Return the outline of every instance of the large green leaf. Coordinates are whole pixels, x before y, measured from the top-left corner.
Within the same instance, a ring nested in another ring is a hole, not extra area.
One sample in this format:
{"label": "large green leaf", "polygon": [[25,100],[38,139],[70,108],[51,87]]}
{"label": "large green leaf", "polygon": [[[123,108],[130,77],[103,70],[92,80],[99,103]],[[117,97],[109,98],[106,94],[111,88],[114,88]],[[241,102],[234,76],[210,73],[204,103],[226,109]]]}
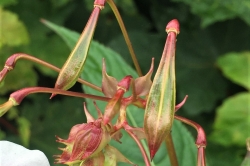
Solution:
{"label": "large green leaf", "polygon": [[[90,82],[94,83],[99,86],[101,86],[102,74],[101,70],[102,58],[105,58],[107,69],[108,74],[115,77],[119,80],[127,75],[131,75],[136,78],[137,76],[136,72],[124,62],[120,55],[98,43],[94,41],[92,41],[88,56],[82,76],[85,79]],[[181,165],[189,166],[195,165],[196,159],[195,148],[194,141],[190,134],[180,122],[175,122],[173,128],[173,138],[177,153],[178,158]],[[126,156],[134,162],[139,165],[144,165],[140,152],[133,140],[125,133],[123,133],[122,144],[119,144],[115,142],[111,143],[115,146]],[[132,126],[137,126],[142,127],[144,114],[143,110],[141,110],[133,106],[130,106],[127,111],[129,122]],[[76,42],[80,34],[73,32],[61,27],[51,24],[54,30],[67,41],[68,45],[73,46]],[[169,159],[165,150],[164,146],[162,146],[156,156],[152,164],[153,165],[169,165]],[[87,106],[92,114],[96,114],[95,109],[91,100],[86,100],[88,105]],[[85,86],[83,86],[85,93],[95,94],[98,95],[103,95],[99,92],[97,92]],[[97,102],[97,103],[101,110],[104,110],[106,103],[102,102]]]}
{"label": "large green leaf", "polygon": [[231,97],[226,99],[223,103],[217,110],[217,114],[214,126],[214,130],[211,136],[211,141],[221,144],[225,146],[233,145],[237,145],[244,146],[246,140],[249,136],[250,120],[249,116],[250,112],[250,93],[244,92]]}
{"label": "large green leaf", "polygon": [[250,16],[249,18],[250,12],[250,1],[248,0],[201,0],[203,1],[197,0],[172,0],[178,2],[183,2],[187,4],[191,7],[192,12],[200,16],[202,20],[202,26],[204,27],[218,21],[222,21],[233,18],[238,17],[245,21],[249,26],[250,24]]}
{"label": "large green leaf", "polygon": [[1,0],[0,2],[0,6],[5,6],[12,5],[17,3],[17,0]]}
{"label": "large green leaf", "polygon": [[187,113],[192,115],[196,115],[202,112],[207,112],[212,111],[216,103],[224,97],[226,96],[226,91],[227,85],[223,77],[215,66],[215,62],[218,56],[220,55],[218,50],[213,41],[213,37],[208,33],[204,31],[196,30],[198,31],[192,31],[189,33],[185,32],[181,32],[178,37],[176,55],[176,67],[177,93],[182,97],[189,94],[189,98],[183,107]]}
{"label": "large green leaf", "polygon": [[238,53],[234,52],[236,53],[228,53],[218,58],[217,63],[220,68],[225,76],[234,82],[240,85],[241,85],[247,89],[250,90],[250,74],[249,76],[250,70],[250,52],[246,52]]}

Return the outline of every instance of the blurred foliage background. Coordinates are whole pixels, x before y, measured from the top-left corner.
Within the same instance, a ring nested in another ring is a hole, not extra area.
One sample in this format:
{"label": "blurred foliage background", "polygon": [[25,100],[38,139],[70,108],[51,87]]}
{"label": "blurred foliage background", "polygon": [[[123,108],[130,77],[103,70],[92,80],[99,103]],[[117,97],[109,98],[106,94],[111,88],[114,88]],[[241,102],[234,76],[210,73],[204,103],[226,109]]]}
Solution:
{"label": "blurred foliage background", "polygon": [[[155,66],[158,65],[163,49],[166,37],[165,26],[172,18],[176,18],[180,21],[181,32],[178,36],[176,55],[177,102],[181,101],[187,93],[189,97],[184,107],[177,114],[196,121],[204,127],[208,137],[207,160],[210,165],[239,165],[245,156],[245,139],[250,136],[250,19],[250,0],[206,0],[202,1],[194,0],[159,0],[155,1],[145,0],[115,0],[123,18],[140,64],[144,73],[148,71],[152,57],[155,57]],[[43,18],[78,32],[82,31],[93,7],[93,0],[0,0],[0,67],[2,68],[6,59],[11,55],[18,52],[23,52],[37,57],[57,66],[61,67],[69,54],[70,50],[62,39],[55,33],[38,21]],[[21,105],[12,109],[9,113],[0,118],[0,138],[25,145],[31,149],[37,148],[46,152],[50,160],[56,146],[58,146],[53,135],[66,136],[70,128],[75,124],[85,122],[82,106],[83,99],[58,96],[52,101],[48,100],[49,95],[40,94],[28,96]],[[53,87],[56,79],[57,73],[33,63],[21,60],[16,67],[0,85],[0,102],[4,103],[8,98],[10,93],[21,88],[31,86],[42,86]],[[127,48],[114,15],[107,4],[100,16],[94,37],[94,39],[121,54],[128,64],[133,65]],[[81,84],[77,84],[70,90],[82,92]],[[188,127],[195,137],[195,131]]]}

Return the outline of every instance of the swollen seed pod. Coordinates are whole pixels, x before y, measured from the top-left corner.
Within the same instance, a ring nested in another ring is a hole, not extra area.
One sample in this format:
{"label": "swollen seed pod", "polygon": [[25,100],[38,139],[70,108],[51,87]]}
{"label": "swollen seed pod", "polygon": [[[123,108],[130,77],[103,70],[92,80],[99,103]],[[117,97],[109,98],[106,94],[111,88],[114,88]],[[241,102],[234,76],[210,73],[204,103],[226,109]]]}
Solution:
{"label": "swollen seed pod", "polygon": [[168,34],[164,49],[161,60],[153,81],[149,94],[147,101],[144,118],[144,128],[148,144],[150,151],[150,156],[152,160],[154,156],[158,150],[161,144],[165,138],[170,132],[173,123],[175,108],[175,102],[176,94],[175,90],[176,86],[175,79],[175,55],[176,37],[179,32],[179,24],[177,20],[171,20],[167,25],[166,30]]}
{"label": "swollen seed pod", "polygon": [[60,139],[62,138],[57,137],[57,142],[59,142],[64,144],[67,146],[64,148],[59,148],[64,152],[60,155],[57,155],[57,162],[55,163],[70,164],[78,162],[81,162],[90,158],[96,155],[103,150],[104,147],[110,142],[111,138],[109,131],[110,130],[108,125],[104,126],[101,119],[97,119],[96,121],[88,123],[79,124],[73,127],[70,132],[69,138],[66,140]]}

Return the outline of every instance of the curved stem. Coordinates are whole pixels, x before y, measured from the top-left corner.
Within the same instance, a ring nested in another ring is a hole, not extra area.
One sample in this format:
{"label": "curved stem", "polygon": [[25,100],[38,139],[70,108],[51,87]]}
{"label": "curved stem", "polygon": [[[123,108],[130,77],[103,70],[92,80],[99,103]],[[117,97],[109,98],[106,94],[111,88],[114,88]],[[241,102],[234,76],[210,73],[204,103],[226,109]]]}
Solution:
{"label": "curved stem", "polygon": [[199,124],[195,122],[180,116],[176,116],[175,114],[175,119],[180,120],[180,121],[185,123],[191,126],[196,129],[197,133],[197,135],[196,144],[198,149],[197,158],[197,166],[206,166],[205,153],[205,148],[207,143],[206,140],[206,135],[203,129]]}
{"label": "curved stem", "polygon": [[141,152],[144,159],[144,161],[146,165],[146,166],[150,166],[150,162],[148,158],[144,148],[143,147],[141,143],[135,135],[135,134],[129,131],[129,130],[127,129],[131,127],[125,122],[124,124],[124,128],[128,134],[132,137],[137,144]]}
{"label": "curved stem", "polygon": [[65,90],[51,88],[41,87],[31,87],[27,88],[24,88],[19,90],[15,92],[10,95],[10,98],[14,99],[17,104],[20,104],[21,102],[27,95],[35,93],[54,93],[64,95],[76,97],[83,98],[87,98],[97,100],[105,101],[109,101],[110,99],[110,98],[99,96],[88,94],[81,93],[69,91],[65,91]]}
{"label": "curved stem", "polygon": [[142,76],[142,72],[139,65],[138,61],[135,54],[130,40],[124,24],[119,12],[114,2],[112,1],[114,0],[107,0],[108,5],[109,4],[115,15],[122,32],[126,43],[128,47],[130,53],[137,72],[139,76]]}
{"label": "curved stem", "polygon": [[[5,64],[5,69],[9,71],[13,69],[18,59],[24,59],[29,60],[31,61],[39,64],[49,68],[57,72],[60,72],[61,69],[51,64],[37,58],[29,55],[28,54],[20,53],[16,53],[18,54],[14,54],[8,58]],[[101,88],[97,86],[82,79],[78,78],[78,82],[96,90],[102,92]]]}

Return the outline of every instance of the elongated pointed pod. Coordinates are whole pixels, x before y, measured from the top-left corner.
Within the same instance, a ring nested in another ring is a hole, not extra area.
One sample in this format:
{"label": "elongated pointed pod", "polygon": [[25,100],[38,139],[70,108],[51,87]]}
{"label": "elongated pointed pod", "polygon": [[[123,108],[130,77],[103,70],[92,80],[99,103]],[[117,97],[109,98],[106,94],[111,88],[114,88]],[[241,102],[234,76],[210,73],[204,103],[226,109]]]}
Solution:
{"label": "elongated pointed pod", "polygon": [[[90,45],[94,32],[97,22],[100,11],[100,10],[104,8],[104,4],[105,0],[95,0],[94,4],[94,8],[90,17],[78,41],[75,47],[69,56],[62,68],[57,79],[55,86],[56,89],[61,89],[66,90],[72,87],[76,82],[79,77],[80,74],[83,69],[84,63],[85,63],[88,52]],[[51,96],[53,97],[55,94]]]}
{"label": "elongated pointed pod", "polygon": [[165,138],[170,132],[173,122],[175,109],[176,89],[175,91],[176,86],[175,75],[175,57],[176,37],[179,32],[179,24],[176,19],[169,22],[166,27],[166,30],[168,34],[164,49],[160,63],[153,81],[152,87],[151,87],[147,101],[144,118],[144,128],[148,144],[150,151],[150,156],[152,160],[159,147]]}

